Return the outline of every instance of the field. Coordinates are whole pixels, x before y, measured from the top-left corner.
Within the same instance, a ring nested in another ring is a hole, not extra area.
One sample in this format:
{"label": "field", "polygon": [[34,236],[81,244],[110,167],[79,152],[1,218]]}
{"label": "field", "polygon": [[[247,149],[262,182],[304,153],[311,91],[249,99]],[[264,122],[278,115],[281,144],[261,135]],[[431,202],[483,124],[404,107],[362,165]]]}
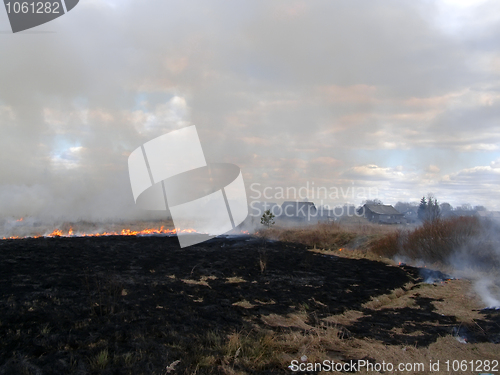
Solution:
{"label": "field", "polygon": [[[404,373],[430,374],[429,362],[440,361],[440,373],[447,373],[444,361],[467,361],[467,373],[486,372],[485,361],[499,360],[500,311],[480,309],[484,306],[467,279],[451,280],[439,272],[433,283],[425,283],[421,269],[397,263],[380,253],[380,242],[397,232],[392,227],[324,225],[307,229],[272,229],[253,236],[221,237],[181,250],[175,237],[153,237],[117,236],[74,238],[37,238],[0,241],[0,374],[289,374],[292,361],[310,363],[328,360],[349,364],[364,363],[424,364],[423,371],[408,371]],[[356,373],[379,373],[361,368]]]}

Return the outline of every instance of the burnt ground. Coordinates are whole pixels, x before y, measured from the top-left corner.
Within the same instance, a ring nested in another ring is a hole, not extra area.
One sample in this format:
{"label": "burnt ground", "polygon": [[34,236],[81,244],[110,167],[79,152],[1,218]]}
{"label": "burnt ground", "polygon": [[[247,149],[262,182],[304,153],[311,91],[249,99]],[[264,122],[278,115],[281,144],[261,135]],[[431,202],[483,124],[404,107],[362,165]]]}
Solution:
{"label": "burnt ground", "polygon": [[[363,311],[365,315],[350,326],[343,327],[346,334],[359,338],[374,338],[389,344],[429,345],[443,335],[452,334],[456,328],[456,318],[435,313],[431,299],[415,297],[417,307],[399,309],[369,310],[361,306],[373,297],[384,294],[418,279],[418,270],[411,267],[393,267],[380,262],[342,258],[310,252],[302,245],[267,241],[263,255],[263,241],[251,237],[219,238],[181,250],[175,237],[110,236],[79,238],[43,238],[0,241],[0,374],[81,374],[92,373],[115,374],[163,374],[167,365],[181,359],[175,373],[192,373],[198,357],[213,349],[206,341],[215,332],[222,337],[230,333],[248,331],[257,325],[263,327],[262,316],[307,311],[309,318],[308,324],[314,325],[323,317],[353,309]],[[485,313],[482,334],[472,337],[477,341],[498,341],[499,313]],[[269,369],[269,373],[289,373],[286,369]],[[110,360],[96,358],[106,349]],[[218,372],[216,370],[199,368],[198,373]],[[247,301],[250,308],[232,304]],[[261,260],[266,264],[265,271],[261,267]]]}

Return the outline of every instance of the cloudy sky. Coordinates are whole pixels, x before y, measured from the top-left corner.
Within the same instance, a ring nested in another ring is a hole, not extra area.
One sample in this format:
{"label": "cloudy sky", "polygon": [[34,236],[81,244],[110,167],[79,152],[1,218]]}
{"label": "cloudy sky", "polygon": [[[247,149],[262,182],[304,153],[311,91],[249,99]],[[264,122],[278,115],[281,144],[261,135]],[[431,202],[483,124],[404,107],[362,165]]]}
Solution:
{"label": "cloudy sky", "polygon": [[385,203],[416,200],[431,191],[442,202],[480,204],[500,211],[500,2],[475,0],[380,1],[376,0],[336,1],[253,0],[249,1],[81,0],[77,7],[63,17],[27,31],[11,34],[6,11],[0,10],[0,216],[46,215],[96,219],[140,216],[134,205],[127,168],[127,156],[143,143],[165,133],[193,124],[197,127],[207,161],[233,163],[241,167],[250,199],[266,188],[271,198],[280,188],[321,187],[338,192],[339,198],[326,197],[323,204],[360,203],[369,190]]}

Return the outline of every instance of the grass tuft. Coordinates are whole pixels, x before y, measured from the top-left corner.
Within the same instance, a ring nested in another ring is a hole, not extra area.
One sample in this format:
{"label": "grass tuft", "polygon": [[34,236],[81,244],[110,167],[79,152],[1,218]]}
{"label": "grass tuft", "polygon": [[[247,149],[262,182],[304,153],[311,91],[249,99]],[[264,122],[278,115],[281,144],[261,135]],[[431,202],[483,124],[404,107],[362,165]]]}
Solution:
{"label": "grass tuft", "polygon": [[108,349],[103,349],[103,350],[99,352],[96,356],[90,359],[90,365],[93,370],[101,370],[106,368],[110,362],[110,358],[109,356]]}

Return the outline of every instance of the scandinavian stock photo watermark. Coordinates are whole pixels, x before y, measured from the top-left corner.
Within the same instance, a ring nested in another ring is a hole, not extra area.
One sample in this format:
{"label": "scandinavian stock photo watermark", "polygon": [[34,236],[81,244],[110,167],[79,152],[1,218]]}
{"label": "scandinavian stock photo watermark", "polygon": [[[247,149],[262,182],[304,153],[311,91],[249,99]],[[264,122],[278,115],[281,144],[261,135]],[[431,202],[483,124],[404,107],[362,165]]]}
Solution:
{"label": "scandinavian stock photo watermark", "polygon": [[191,246],[232,230],[247,218],[248,208],[245,186],[240,168],[234,164],[222,163],[207,163],[195,125],[162,135],[147,142],[133,151],[128,158],[129,175],[134,201],[138,207],[148,210],[169,210],[177,232],[177,236],[181,247]]}
{"label": "scandinavian stock photo watermark", "polygon": [[[293,186],[276,186],[272,187],[263,185],[259,183],[252,183],[250,186],[250,208],[249,215],[253,217],[261,217],[265,211],[269,210],[273,215],[279,218],[305,218],[306,220],[323,219],[333,219],[341,217],[360,217],[364,216],[364,207],[357,208],[351,204],[332,204],[331,201],[368,201],[378,199],[379,193],[378,189],[374,187],[348,186],[318,186],[313,182],[307,181],[304,185],[299,187]],[[274,202],[285,202],[280,205]]]}
{"label": "scandinavian stock photo watermark", "polygon": [[439,360],[424,362],[413,362],[395,363],[383,361],[381,362],[374,362],[367,360],[354,360],[347,362],[338,362],[331,360],[325,360],[321,362],[309,362],[308,358],[304,355],[298,360],[292,360],[288,368],[293,372],[357,372],[362,371],[366,372],[387,373],[401,372],[414,373],[437,373],[454,371],[452,372],[480,372],[480,375],[489,375],[493,372],[499,372],[499,360]]}

